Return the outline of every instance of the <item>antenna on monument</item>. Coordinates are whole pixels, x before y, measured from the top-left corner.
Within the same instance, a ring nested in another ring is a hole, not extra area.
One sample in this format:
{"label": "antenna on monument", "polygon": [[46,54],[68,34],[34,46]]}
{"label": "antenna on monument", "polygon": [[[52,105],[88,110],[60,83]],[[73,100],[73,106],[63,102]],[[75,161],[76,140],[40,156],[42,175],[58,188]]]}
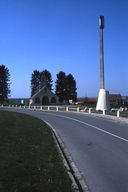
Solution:
{"label": "antenna on monument", "polygon": [[99,21],[99,25],[101,29],[104,29],[104,16],[100,16]]}

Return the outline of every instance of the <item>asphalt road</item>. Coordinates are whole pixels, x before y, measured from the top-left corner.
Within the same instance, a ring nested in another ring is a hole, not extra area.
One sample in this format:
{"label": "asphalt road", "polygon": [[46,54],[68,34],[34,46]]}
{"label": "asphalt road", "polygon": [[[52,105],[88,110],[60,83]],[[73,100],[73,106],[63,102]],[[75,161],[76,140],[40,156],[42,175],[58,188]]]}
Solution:
{"label": "asphalt road", "polygon": [[77,113],[63,112],[42,112],[38,111],[20,110],[23,112],[30,114],[48,122],[52,125],[60,136],[63,141],[68,149],[68,150],[79,169],[82,173],[84,177],[89,188],[89,192],[128,192],[128,124],[116,122],[114,120],[104,119],[96,117],[89,115],[85,115]]}

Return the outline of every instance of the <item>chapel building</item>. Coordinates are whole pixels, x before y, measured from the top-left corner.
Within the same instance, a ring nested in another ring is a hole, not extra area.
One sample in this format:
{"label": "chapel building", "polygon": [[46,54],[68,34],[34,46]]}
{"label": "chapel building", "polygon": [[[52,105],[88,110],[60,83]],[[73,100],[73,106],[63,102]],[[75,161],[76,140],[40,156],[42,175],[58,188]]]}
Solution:
{"label": "chapel building", "polygon": [[31,98],[30,101],[30,105],[33,106],[49,105],[53,105],[60,104],[58,96],[53,93],[48,87],[46,78],[44,73],[41,73],[40,81],[39,86],[39,87],[36,92]]}

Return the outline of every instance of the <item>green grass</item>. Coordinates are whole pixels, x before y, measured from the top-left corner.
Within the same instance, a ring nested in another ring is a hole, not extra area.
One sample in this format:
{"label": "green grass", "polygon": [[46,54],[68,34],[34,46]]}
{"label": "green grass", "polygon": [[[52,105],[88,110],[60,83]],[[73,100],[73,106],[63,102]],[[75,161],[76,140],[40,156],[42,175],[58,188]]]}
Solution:
{"label": "green grass", "polygon": [[120,114],[121,117],[125,117],[128,118],[128,111],[122,111]]}
{"label": "green grass", "polygon": [[71,181],[63,165],[62,160],[55,143],[52,135],[51,131],[45,123],[35,118],[31,117],[27,115],[10,112],[6,112],[0,111],[0,191],[3,192],[73,192]]}

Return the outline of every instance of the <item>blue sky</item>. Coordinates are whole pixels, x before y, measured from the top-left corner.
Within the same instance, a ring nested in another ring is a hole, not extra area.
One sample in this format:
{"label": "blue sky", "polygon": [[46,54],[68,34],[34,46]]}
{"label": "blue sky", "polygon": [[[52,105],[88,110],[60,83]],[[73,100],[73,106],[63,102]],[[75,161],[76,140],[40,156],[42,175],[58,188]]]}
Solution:
{"label": "blue sky", "polygon": [[105,66],[105,88],[112,93],[120,93],[123,95],[128,95],[128,21],[127,23],[128,15],[128,0],[0,0],[0,63],[4,64],[8,67],[11,74],[11,97],[14,98],[30,97],[30,81],[32,72],[36,69],[40,71],[46,69],[50,71],[52,75],[53,81],[55,81],[57,73],[62,70],[67,74],[72,73],[77,83],[77,92],[79,97],[95,97],[98,95],[99,87],[99,53],[100,55],[99,46],[99,16],[104,14],[105,18],[104,40]]}

